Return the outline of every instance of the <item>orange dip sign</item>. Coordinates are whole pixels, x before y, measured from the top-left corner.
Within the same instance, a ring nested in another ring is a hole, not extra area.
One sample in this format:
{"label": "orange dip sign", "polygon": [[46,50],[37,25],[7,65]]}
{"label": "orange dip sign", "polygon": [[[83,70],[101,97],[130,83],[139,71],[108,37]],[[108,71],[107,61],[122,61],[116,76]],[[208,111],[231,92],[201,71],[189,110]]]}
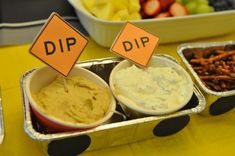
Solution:
{"label": "orange dip sign", "polygon": [[127,59],[128,59],[138,65],[146,67],[150,59],[153,54],[154,50],[158,43],[159,39],[158,37],[128,22],[127,22],[117,37],[112,46],[110,50]]}
{"label": "orange dip sign", "polygon": [[76,62],[83,50],[86,46],[88,42],[88,41],[84,35],[83,35],[60,17],[57,13],[52,13],[45,25],[43,27],[41,31],[33,43],[30,49],[30,53],[41,60],[42,61],[56,70],[60,73],[65,76],[67,76]]}

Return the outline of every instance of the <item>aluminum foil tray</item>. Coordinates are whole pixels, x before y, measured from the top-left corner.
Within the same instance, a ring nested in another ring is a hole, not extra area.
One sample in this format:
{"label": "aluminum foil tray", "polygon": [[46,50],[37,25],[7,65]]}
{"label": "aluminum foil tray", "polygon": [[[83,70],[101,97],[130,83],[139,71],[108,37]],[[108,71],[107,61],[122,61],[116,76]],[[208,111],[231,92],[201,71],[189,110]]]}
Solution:
{"label": "aluminum foil tray", "polygon": [[192,77],[195,81],[199,88],[205,96],[207,103],[206,109],[202,112],[205,114],[215,115],[219,115],[227,112],[233,109],[235,106],[234,99],[235,101],[235,90],[223,91],[218,92],[207,88],[206,86],[199,77],[197,73],[194,70],[188,61],[188,56],[190,52],[190,50],[199,49],[209,49],[207,50],[213,49],[234,50],[235,50],[235,42],[233,41],[227,41],[223,42],[215,42],[195,43],[189,43],[180,45],[177,49],[177,52],[186,68],[190,73]]}
{"label": "aluminum foil tray", "polygon": [[[205,99],[199,89],[194,85],[194,93],[191,99],[185,107],[178,111],[174,113],[166,115],[156,116],[152,116],[134,119],[129,119],[123,120],[123,117],[116,115],[112,117],[109,123],[99,126],[93,129],[82,131],[55,133],[51,133],[44,127],[40,124],[32,112],[29,103],[27,96],[25,92],[25,82],[28,77],[34,69],[32,69],[24,74],[21,79],[21,85],[23,101],[24,123],[24,128],[26,133],[33,139],[40,141],[42,143],[43,151],[47,154],[52,155],[56,155],[56,152],[64,153],[66,155],[73,155],[78,154],[86,150],[91,150],[105,148],[118,145],[125,144],[137,141],[155,137],[161,137],[170,135],[175,133],[179,131],[185,127],[188,123],[190,119],[190,115],[198,113],[202,111],[205,107]],[[119,58],[105,58],[103,59],[99,59],[82,62],[75,65],[77,66],[84,67],[97,74],[107,82],[109,82],[109,77],[110,73],[116,64],[117,64],[122,60]],[[120,106],[117,103],[117,111],[124,113]],[[171,57],[167,56],[162,56],[167,58],[172,59]],[[61,149],[61,143],[64,146]]]}

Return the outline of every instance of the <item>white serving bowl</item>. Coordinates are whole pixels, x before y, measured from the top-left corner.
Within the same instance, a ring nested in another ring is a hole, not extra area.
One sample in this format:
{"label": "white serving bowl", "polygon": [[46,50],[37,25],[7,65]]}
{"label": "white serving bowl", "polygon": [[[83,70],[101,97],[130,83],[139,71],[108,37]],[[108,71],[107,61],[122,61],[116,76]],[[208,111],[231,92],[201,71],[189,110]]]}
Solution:
{"label": "white serving bowl", "polygon": [[95,122],[89,124],[79,123],[70,123],[54,117],[48,114],[45,114],[43,110],[39,107],[33,96],[34,95],[40,91],[40,89],[50,84],[59,74],[59,73],[49,67],[42,67],[37,69],[27,78],[26,83],[26,93],[30,103],[30,105],[34,113],[41,123],[48,128],[54,131],[63,131],[80,130],[84,130],[88,129],[93,128],[101,124],[106,122],[109,118],[110,119],[114,112],[116,107],[116,102],[113,96],[107,83],[101,78],[97,75],[91,72],[86,69],[75,66],[69,75],[74,76],[78,75],[91,81],[102,87],[107,88],[110,96],[111,100],[109,107],[109,109],[106,114],[103,118]]}
{"label": "white serving bowl", "polygon": [[[185,86],[182,86],[186,93],[183,100],[179,104],[175,105],[171,105],[169,108],[165,109],[153,110],[142,107],[134,101],[134,99],[127,98],[125,94],[127,93],[121,93],[121,92],[116,86],[114,79],[115,76],[119,70],[132,66],[132,63],[126,60],[125,60],[121,62],[117,65],[115,66],[110,75],[109,83],[110,85],[111,90],[116,99],[117,99],[128,116],[136,117],[140,117],[148,115],[159,115],[168,114],[176,111],[182,108],[188,103],[191,98],[193,94],[193,83],[190,76],[189,75],[181,66],[172,60],[168,58],[160,56],[153,56],[149,64],[149,66],[154,67],[171,67],[180,75],[186,80]],[[127,80],[128,78],[128,73],[126,76]],[[139,83],[143,83],[143,85],[145,85],[143,81]],[[174,98],[178,98],[176,97],[171,97]]]}
{"label": "white serving bowl", "polygon": [[[231,10],[229,11],[225,11],[194,15],[190,15],[179,17],[174,17],[158,19],[151,19],[137,20],[129,21],[140,27],[160,37],[160,43],[167,43],[197,39],[221,35],[235,31],[235,10]],[[105,20],[97,18],[88,12],[83,6],[81,0],[68,0],[70,4],[74,7],[76,13],[81,23],[92,38],[100,45],[106,47],[111,47],[111,45],[125,23],[125,21],[113,21]]]}

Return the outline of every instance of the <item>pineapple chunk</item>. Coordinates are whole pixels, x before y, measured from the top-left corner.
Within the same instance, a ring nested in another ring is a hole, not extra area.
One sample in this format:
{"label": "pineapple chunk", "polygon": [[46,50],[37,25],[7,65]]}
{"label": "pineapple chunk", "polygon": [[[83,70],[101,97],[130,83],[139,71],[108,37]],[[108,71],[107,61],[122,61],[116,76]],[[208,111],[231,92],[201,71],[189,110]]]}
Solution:
{"label": "pineapple chunk", "polygon": [[95,0],[82,0],[82,3],[86,9],[90,12],[93,7],[95,4]]}
{"label": "pineapple chunk", "polygon": [[129,16],[128,10],[126,9],[122,9],[124,10],[120,10],[115,14],[118,14],[121,19],[122,20],[126,20]]}
{"label": "pineapple chunk", "polygon": [[97,17],[103,19],[107,19],[107,20],[111,18],[113,15],[113,9],[114,11],[113,6],[111,3],[105,3],[107,4],[102,4],[96,5],[91,9],[91,13],[95,15]]}
{"label": "pineapple chunk", "polygon": [[139,0],[131,0],[128,6],[129,11],[130,13],[139,12],[141,7],[139,3]]}
{"label": "pineapple chunk", "polygon": [[130,15],[128,19],[129,20],[141,20],[141,15],[137,12],[135,12],[131,14]]}
{"label": "pineapple chunk", "polygon": [[140,7],[139,0],[82,0],[84,5],[88,11],[98,18],[109,20],[123,20],[121,21],[130,20],[136,20],[141,19],[141,17],[139,13],[140,9]]}

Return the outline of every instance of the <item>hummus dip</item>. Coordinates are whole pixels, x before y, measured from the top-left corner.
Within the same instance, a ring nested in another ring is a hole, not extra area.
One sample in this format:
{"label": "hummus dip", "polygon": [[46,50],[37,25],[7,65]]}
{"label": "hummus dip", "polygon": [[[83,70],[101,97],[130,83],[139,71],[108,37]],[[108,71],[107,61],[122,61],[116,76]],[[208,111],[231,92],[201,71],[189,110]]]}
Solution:
{"label": "hummus dip", "polygon": [[171,108],[175,108],[184,101],[185,96],[188,94],[186,89],[187,83],[186,78],[179,74],[174,68],[170,67],[149,67],[146,69],[141,69],[133,65],[131,66],[120,70],[116,72],[113,79],[114,83],[114,87],[116,92],[119,96],[125,97],[129,102],[139,107],[149,110],[163,110],[161,111],[167,110]]}
{"label": "hummus dip", "polygon": [[111,98],[108,92],[107,88],[103,88],[99,86],[95,83],[89,80],[79,76],[75,76],[67,77],[66,80],[68,92],[65,91],[63,77],[58,76],[52,83],[45,87],[40,90],[34,97],[37,104],[45,114],[49,115],[66,122],[75,123],[82,123],[87,124],[95,122],[104,117],[108,111],[111,100]]}

